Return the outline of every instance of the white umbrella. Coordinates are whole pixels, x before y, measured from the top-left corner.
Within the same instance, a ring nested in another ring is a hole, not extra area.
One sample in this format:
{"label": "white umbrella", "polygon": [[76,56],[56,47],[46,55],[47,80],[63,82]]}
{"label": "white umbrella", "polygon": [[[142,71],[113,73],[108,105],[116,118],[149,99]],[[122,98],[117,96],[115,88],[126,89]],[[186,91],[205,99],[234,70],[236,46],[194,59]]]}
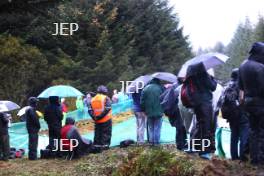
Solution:
{"label": "white umbrella", "polygon": [[20,106],[13,102],[9,101],[0,101],[0,112],[6,112],[18,109],[20,108]]}
{"label": "white umbrella", "polygon": [[26,106],[24,107],[18,111],[17,115],[19,116],[23,116],[26,112],[26,109],[27,111],[30,107],[31,106]]}
{"label": "white umbrella", "polygon": [[171,73],[165,72],[157,72],[153,74],[152,75],[153,78],[157,78],[161,80],[173,83],[177,83],[177,76]]}
{"label": "white umbrella", "polygon": [[182,67],[177,76],[182,78],[186,76],[186,73],[189,66],[190,65],[196,64],[202,62],[207,70],[211,68],[213,68],[217,66],[225,63],[229,58],[229,57],[223,54],[219,53],[206,53],[208,54],[203,54],[195,57],[192,59],[187,61]]}

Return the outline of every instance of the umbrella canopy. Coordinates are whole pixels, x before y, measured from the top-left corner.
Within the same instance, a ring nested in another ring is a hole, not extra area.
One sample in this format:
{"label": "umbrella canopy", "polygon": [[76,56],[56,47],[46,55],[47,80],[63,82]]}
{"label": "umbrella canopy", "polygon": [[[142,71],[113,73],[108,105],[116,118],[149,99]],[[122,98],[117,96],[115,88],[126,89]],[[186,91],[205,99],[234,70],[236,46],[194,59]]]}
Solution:
{"label": "umbrella canopy", "polygon": [[18,109],[20,108],[20,106],[13,102],[9,101],[0,101],[0,112],[6,112]]}
{"label": "umbrella canopy", "polygon": [[207,70],[211,68],[213,68],[217,66],[225,63],[229,58],[229,57],[223,54],[219,53],[206,53],[208,54],[203,54],[195,57],[192,59],[187,61],[182,67],[178,74],[178,78],[179,77],[183,78],[187,76],[186,75],[187,69],[189,65],[198,64],[196,63],[202,62]]}
{"label": "umbrella canopy", "polygon": [[157,78],[161,80],[173,83],[177,83],[177,76],[171,73],[165,72],[157,72],[153,74],[152,75],[153,78]]}
{"label": "umbrella canopy", "polygon": [[26,110],[30,108],[30,106],[26,106],[24,107],[18,111],[17,115],[19,116],[23,116],[26,112]]}
{"label": "umbrella canopy", "polygon": [[80,91],[75,88],[71,86],[61,85],[57,85],[59,86],[53,86],[48,88],[41,93],[38,97],[39,98],[47,98],[51,96],[68,97],[76,97],[83,96],[83,95]]}
{"label": "umbrella canopy", "polygon": [[[151,75],[143,75],[145,76],[141,76],[137,78],[134,80],[133,81],[127,88],[126,92],[129,93],[133,93],[137,91],[138,89],[142,88],[147,84],[148,84],[149,81],[153,79]],[[144,85],[141,85],[142,84]]]}

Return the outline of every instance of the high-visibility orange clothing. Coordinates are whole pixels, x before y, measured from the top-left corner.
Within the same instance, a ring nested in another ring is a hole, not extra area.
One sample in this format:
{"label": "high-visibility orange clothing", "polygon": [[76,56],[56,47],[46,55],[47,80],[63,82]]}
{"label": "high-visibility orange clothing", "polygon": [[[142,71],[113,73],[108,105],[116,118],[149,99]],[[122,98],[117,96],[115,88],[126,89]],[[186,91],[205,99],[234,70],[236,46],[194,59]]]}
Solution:
{"label": "high-visibility orange clothing", "polygon": [[[96,96],[92,98],[91,103],[91,107],[94,112],[95,116],[99,116],[102,112],[103,113],[106,107],[105,107],[107,96],[102,94],[97,94]],[[111,109],[108,114],[101,119],[99,120],[95,120],[96,123],[104,123],[111,119],[112,118],[112,114]]]}

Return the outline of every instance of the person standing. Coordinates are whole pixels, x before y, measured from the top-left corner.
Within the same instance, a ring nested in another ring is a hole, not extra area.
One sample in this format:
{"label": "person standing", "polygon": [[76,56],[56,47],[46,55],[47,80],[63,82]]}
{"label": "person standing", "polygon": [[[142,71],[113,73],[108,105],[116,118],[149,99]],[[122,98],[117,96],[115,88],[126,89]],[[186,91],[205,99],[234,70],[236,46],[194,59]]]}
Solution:
{"label": "person standing", "polygon": [[29,140],[28,145],[29,143],[28,150],[29,148],[28,156],[29,160],[36,160],[37,158],[38,137],[38,133],[40,129],[40,125],[38,116],[36,111],[38,99],[35,97],[30,97],[28,101],[30,108],[26,110],[25,117],[26,115],[26,125],[29,137]]}
{"label": "person standing", "polygon": [[141,107],[144,112],[145,112],[147,116],[147,120],[148,128],[147,127],[149,138],[149,142],[154,145],[156,145],[160,143],[160,135],[162,124],[163,109],[160,103],[160,95],[164,92],[164,88],[161,84],[159,79],[155,78],[151,80],[149,84],[143,89],[142,94],[140,100]]}
{"label": "person standing", "polygon": [[249,143],[249,147],[250,153],[251,163],[255,165],[263,165],[264,163],[264,103],[264,42],[257,42],[253,44],[251,49],[249,53],[250,54],[247,60],[243,62],[239,68],[239,86],[241,91],[240,95],[241,102],[244,106],[245,110],[249,115],[250,132]]}
{"label": "person standing", "polygon": [[90,104],[88,108],[88,112],[92,118],[95,122],[94,146],[99,148],[102,149],[108,149],[110,145],[111,141],[112,131],[112,118],[111,103],[111,99],[107,96],[108,92],[108,90],[106,86],[100,85],[97,89],[97,93],[92,99]]}
{"label": "person standing", "polygon": [[118,93],[117,89],[115,89],[113,90],[112,103],[118,103],[119,101]]}
{"label": "person standing", "polygon": [[[196,116],[197,121],[195,129],[191,135],[191,142],[194,142],[194,139],[196,139],[197,148],[194,149],[199,151],[199,156],[207,158],[207,154],[214,153],[215,149],[215,144],[214,136],[215,134],[213,118],[213,113],[212,100],[213,96],[212,92],[215,91],[217,84],[213,77],[208,74],[203,63],[201,61],[200,63],[188,66],[187,72],[186,79],[183,85],[188,83],[192,92],[190,97],[191,99],[192,107]],[[203,150],[202,143],[203,139],[210,141],[210,147],[208,147]],[[181,96],[183,102],[183,97],[185,96]],[[183,87],[182,89],[181,91],[183,91]]]}
{"label": "person standing", "polygon": [[60,133],[62,126],[62,120],[63,118],[62,109],[59,102],[59,97],[57,96],[50,96],[49,99],[49,105],[47,106],[46,107],[44,111],[44,120],[47,122],[49,131],[49,144],[47,148],[52,150],[55,148],[56,148],[54,141],[55,139],[59,141],[58,142],[59,145]]}
{"label": "person standing", "polygon": [[138,144],[143,144],[144,142],[144,137],[146,125],[146,121],[147,119],[145,114],[142,110],[140,106],[140,99],[142,91],[142,89],[141,89],[136,92],[132,94],[133,104],[133,110],[136,117],[137,133],[137,140]]}
{"label": "person standing", "polygon": [[84,118],[84,102],[82,96],[78,96],[80,97],[77,97],[76,104],[77,111],[78,113],[78,117],[82,119]]}
{"label": "person standing", "polygon": [[0,160],[7,161],[8,161],[9,157],[10,149],[9,139],[8,126],[9,120],[6,114],[2,112],[0,112]]}
{"label": "person standing", "polygon": [[[247,155],[248,150],[248,146],[249,126],[249,122],[245,112],[244,112],[242,108],[239,104],[239,87],[238,82],[239,72],[237,68],[232,70],[231,76],[231,80],[228,84],[228,85],[225,89],[222,97],[220,101],[221,101],[221,110],[223,118],[228,120],[229,124],[230,124],[231,134],[231,147],[230,145],[232,161],[233,160],[237,160],[239,159],[243,161],[247,160],[246,153]],[[238,152],[238,145],[240,142],[239,153]]]}

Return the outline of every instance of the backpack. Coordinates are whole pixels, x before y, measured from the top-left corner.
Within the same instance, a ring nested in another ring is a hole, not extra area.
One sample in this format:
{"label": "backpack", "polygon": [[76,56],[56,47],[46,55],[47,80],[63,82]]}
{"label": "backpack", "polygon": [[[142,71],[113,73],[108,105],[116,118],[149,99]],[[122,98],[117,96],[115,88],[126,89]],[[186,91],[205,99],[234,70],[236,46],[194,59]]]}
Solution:
{"label": "backpack", "polygon": [[186,79],[183,84],[181,90],[181,100],[183,105],[187,108],[193,108],[195,105],[196,104],[194,98],[196,94],[197,90],[197,88],[195,84],[194,83],[193,79],[190,77]]}
{"label": "backpack", "polygon": [[239,95],[238,88],[236,84],[229,84],[227,88],[224,91],[222,98],[222,104],[221,108],[222,116],[223,118],[228,120],[235,119],[235,117],[238,117],[239,113],[239,108],[238,99]]}
{"label": "backpack", "polygon": [[164,111],[164,113],[169,119],[170,124],[173,126],[175,126],[176,118],[177,118],[176,115],[178,107],[178,96],[179,94],[175,90],[176,86],[173,85],[172,87],[168,88],[160,95],[160,99],[161,105]]}

